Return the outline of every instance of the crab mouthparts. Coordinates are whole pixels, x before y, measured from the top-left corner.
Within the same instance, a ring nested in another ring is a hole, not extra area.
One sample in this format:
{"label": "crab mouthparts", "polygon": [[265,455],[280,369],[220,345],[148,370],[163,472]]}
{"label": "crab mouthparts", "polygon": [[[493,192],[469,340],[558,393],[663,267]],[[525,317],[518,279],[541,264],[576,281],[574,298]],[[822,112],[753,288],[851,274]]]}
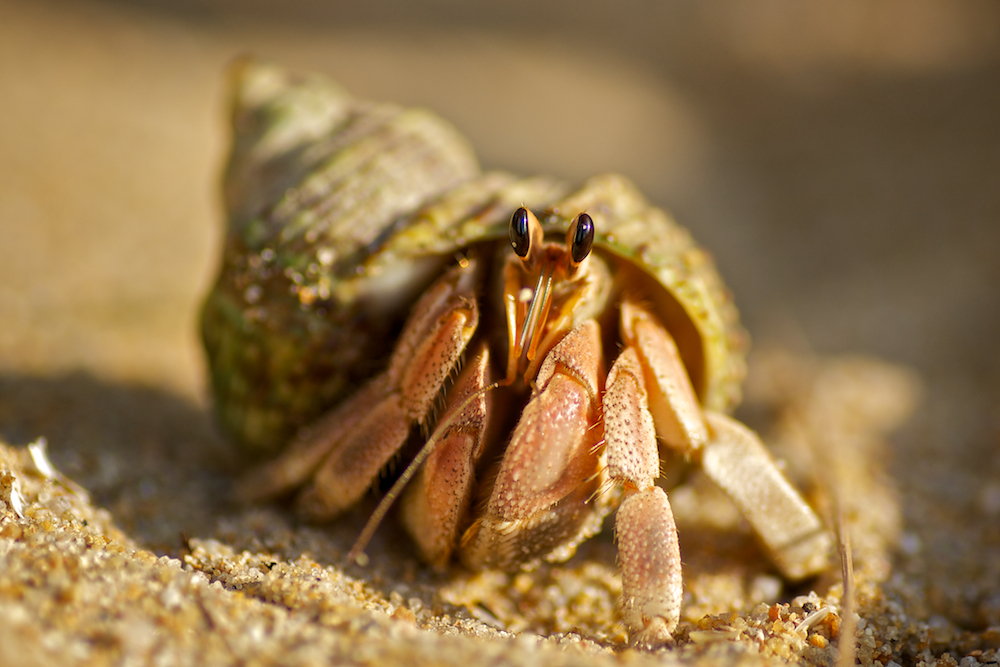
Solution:
{"label": "crab mouthparts", "polygon": [[[531,294],[527,313],[513,351],[514,356],[518,361],[518,367],[526,369],[535,358],[538,346],[542,336],[542,331],[547,320],[552,298],[552,284],[555,265],[550,263],[543,266],[538,278],[536,286]],[[519,296],[530,290],[523,288]]]}

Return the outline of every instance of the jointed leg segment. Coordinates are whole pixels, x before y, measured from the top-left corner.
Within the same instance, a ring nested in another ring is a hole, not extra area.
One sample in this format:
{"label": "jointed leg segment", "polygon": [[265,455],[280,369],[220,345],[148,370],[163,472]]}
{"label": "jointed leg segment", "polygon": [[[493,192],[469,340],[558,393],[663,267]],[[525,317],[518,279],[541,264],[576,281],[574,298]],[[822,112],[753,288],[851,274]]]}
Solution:
{"label": "jointed leg segment", "polygon": [[446,566],[458,542],[460,528],[472,500],[476,465],[482,453],[489,418],[491,393],[481,391],[490,383],[488,348],[484,347],[468,362],[449,393],[446,410],[432,436],[436,441],[434,448],[406,490],[402,500],[401,511],[403,523],[427,562],[440,570]]}
{"label": "jointed leg segment", "polygon": [[461,548],[463,561],[472,568],[491,566],[507,568],[522,565],[544,556],[567,557],[581,540],[599,530],[603,504],[587,504],[601,489],[602,458],[599,449],[601,437],[599,399],[600,340],[596,323],[589,321],[567,334],[548,354],[539,371],[535,390],[525,408],[508,444],[483,517],[472,525],[463,538]]}
{"label": "jointed leg segment", "polygon": [[406,439],[414,422],[424,422],[445,381],[460,359],[478,324],[478,311],[474,297],[475,264],[471,262],[446,273],[424,293],[406,324],[385,372],[375,378],[355,396],[302,434],[285,455],[253,472],[242,481],[240,491],[244,498],[251,499],[276,495],[292,489],[313,478],[298,497],[299,510],[310,517],[319,520],[331,518],[359,500]]}
{"label": "jointed leg segment", "polygon": [[679,620],[682,597],[681,566],[676,528],[666,493],[654,483],[661,473],[654,421],[649,409],[645,374],[638,349],[630,346],[619,356],[608,375],[604,400],[605,444],[609,477],[624,486],[624,496],[616,517],[616,529],[623,582],[622,603],[625,623],[636,642],[653,645],[660,645],[670,642],[672,632]]}
{"label": "jointed leg segment", "polygon": [[623,605],[625,621],[634,641],[649,645],[667,644],[679,619],[682,593],[680,556],[672,513],[665,493],[653,484],[660,472],[656,434],[669,447],[700,462],[707,475],[729,495],[750,522],[782,573],[793,580],[818,573],[825,567],[832,541],[814,513],[781,473],[756,434],[727,416],[701,410],[675,344],[664,327],[640,307],[627,301],[622,306],[622,336],[627,346],[609,372],[604,399],[605,442],[609,477],[623,485],[625,497],[619,509],[616,524],[623,581]]}
{"label": "jointed leg segment", "polygon": [[[542,360],[531,395],[512,434],[492,486],[484,513],[458,538],[472,500],[475,474],[488,420],[489,355],[485,345],[478,348],[448,394],[446,412],[415,464],[424,463],[403,496],[402,519],[428,562],[443,568],[457,546],[463,561],[471,567],[516,567],[543,557],[559,560],[572,554],[578,542],[597,531],[613,494],[603,493],[609,481],[622,485],[622,499],[615,522],[622,574],[624,619],[634,642],[651,646],[669,643],[680,616],[683,589],[677,531],[666,493],[659,486],[661,445],[699,462],[707,473],[739,506],[784,574],[795,580],[823,569],[832,542],[816,516],[782,475],[756,435],[727,416],[702,410],[674,342],[662,324],[636,304],[626,301],[621,308],[621,332],[625,347],[610,370],[601,394],[602,344],[597,322],[588,320],[565,335]],[[425,423],[437,396],[458,363],[479,322],[474,297],[474,263],[448,272],[425,293],[405,326],[387,370],[299,439],[286,455],[246,478],[241,488],[246,498],[264,497],[290,490],[312,479],[299,498],[299,507],[313,518],[329,519],[358,500],[404,443],[414,423]],[[397,482],[401,489],[416,465]]]}

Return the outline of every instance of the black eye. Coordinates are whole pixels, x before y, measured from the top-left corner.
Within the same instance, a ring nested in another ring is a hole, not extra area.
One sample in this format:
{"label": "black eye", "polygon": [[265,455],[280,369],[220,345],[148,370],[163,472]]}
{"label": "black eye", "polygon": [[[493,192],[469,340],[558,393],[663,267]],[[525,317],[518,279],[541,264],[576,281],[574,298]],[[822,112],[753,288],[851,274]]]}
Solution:
{"label": "black eye", "polygon": [[570,252],[572,260],[575,264],[580,264],[589,254],[593,244],[595,233],[595,227],[592,219],[587,213],[581,213],[576,219],[573,226],[570,231],[571,235],[570,242]]}
{"label": "black eye", "polygon": [[530,242],[528,211],[522,207],[515,211],[510,222],[509,231],[510,241],[515,253],[520,257],[524,258],[528,255]]}

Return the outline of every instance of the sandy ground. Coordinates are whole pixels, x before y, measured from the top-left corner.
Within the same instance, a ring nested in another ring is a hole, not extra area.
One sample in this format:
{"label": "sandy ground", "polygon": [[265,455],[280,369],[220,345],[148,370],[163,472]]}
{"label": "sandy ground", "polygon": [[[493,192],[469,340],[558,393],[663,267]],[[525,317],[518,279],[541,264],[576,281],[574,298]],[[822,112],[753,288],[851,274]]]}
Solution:
{"label": "sandy ground", "polygon": [[[350,10],[302,0],[280,11],[263,3],[193,1],[177,3],[0,2],[0,423],[3,513],[0,517],[0,664],[240,663],[263,664],[529,662],[832,661],[840,620],[838,577],[813,582],[818,600],[775,579],[740,523],[698,480],[674,493],[689,573],[680,647],[651,656],[625,648],[611,608],[616,594],[612,538],[603,534],[568,564],[523,575],[433,575],[391,546],[405,539],[388,527],[369,551],[385,555],[366,570],[344,565],[343,552],[361,526],[362,512],[329,529],[299,526],[281,507],[242,508],[229,496],[237,456],[212,426],[195,323],[197,307],[215,272],[222,227],[216,183],[226,144],[222,70],[235,54],[251,51],[299,68],[326,72],[360,96],[432,107],[469,134],[485,165],[577,179],[612,169],[627,174],[711,248],[757,343],[743,418],[766,434],[793,464],[819,444],[835,452],[859,560],[861,662],[988,664],[1000,644],[1000,364],[992,346],[1000,335],[998,296],[1000,233],[1000,12],[990,2],[846,3],[808,8],[740,2],[657,9],[632,2],[615,9],[559,2],[494,9],[378,2]],[[45,436],[54,466],[86,489],[86,497],[45,476],[22,447]],[[834,605],[823,619],[801,623],[823,605]],[[910,408],[913,415],[901,429],[885,434]],[[15,479],[25,507],[14,509]]]}

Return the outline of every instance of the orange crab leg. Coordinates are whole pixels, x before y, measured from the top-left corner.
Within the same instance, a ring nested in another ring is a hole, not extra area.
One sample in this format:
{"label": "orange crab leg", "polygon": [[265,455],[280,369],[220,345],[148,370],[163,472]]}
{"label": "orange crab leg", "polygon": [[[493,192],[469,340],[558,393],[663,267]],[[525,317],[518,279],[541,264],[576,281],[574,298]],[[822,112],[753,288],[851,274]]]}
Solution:
{"label": "orange crab leg", "polygon": [[621,306],[621,335],[628,349],[635,349],[640,367],[639,376],[648,390],[648,409],[652,417],[658,436],[673,449],[685,453],[691,453],[701,448],[708,438],[708,432],[700,405],[676,345],[669,333],[649,312],[627,299]]}
{"label": "orange crab leg", "polygon": [[625,620],[635,642],[651,645],[667,644],[679,619],[682,592],[680,558],[672,513],[665,493],[652,483],[660,474],[656,436],[668,447],[700,461],[703,470],[739,507],[784,575],[791,579],[800,579],[825,569],[832,541],[816,515],[784,477],[756,434],[729,417],[718,413],[702,411],[675,344],[667,331],[652,315],[633,302],[624,301],[621,311],[622,336],[627,346],[609,372],[604,400],[604,416],[609,477],[623,484],[625,494],[616,521],[623,578],[623,604]]}
{"label": "orange crab leg", "polygon": [[672,632],[678,623],[682,600],[682,571],[677,530],[666,493],[658,486],[632,490],[626,485],[626,494],[618,508],[616,516],[616,530],[620,564],[622,568],[622,613],[632,644],[642,646],[662,646],[672,642]]}
{"label": "orange crab leg", "polygon": [[652,484],[659,475],[657,434],[668,447],[700,461],[703,470],[739,507],[784,575],[791,579],[800,579],[825,569],[832,542],[817,516],[785,478],[757,436],[729,416],[702,411],[675,344],[667,331],[653,316],[636,304],[625,300],[621,310],[622,336],[627,345],[609,372],[604,400],[605,437],[609,477],[623,484],[625,495],[616,522],[623,575],[623,605],[626,623],[635,641],[651,646],[668,643],[679,618],[682,592],[680,558],[672,514],[665,493]]}
{"label": "orange crab leg", "polygon": [[482,390],[489,384],[489,351],[484,345],[480,351],[464,368],[447,398],[448,408],[430,439],[436,441],[402,499],[402,521],[427,562],[440,570],[445,567],[458,541],[458,531],[471,502],[475,478],[475,467],[482,453],[493,394]]}
{"label": "orange crab leg", "polygon": [[606,391],[603,399],[608,477],[623,484],[625,496],[616,514],[616,529],[623,583],[622,604],[624,620],[635,644],[660,645],[671,642],[671,633],[678,623],[682,599],[681,565],[677,533],[671,509],[665,492],[653,484],[661,473],[654,421],[649,409],[643,367],[635,348],[629,347],[619,356],[608,375]]}
{"label": "orange crab leg", "polygon": [[406,439],[413,423],[425,420],[446,379],[453,371],[478,324],[478,310],[474,300],[475,264],[466,262],[447,273],[430,287],[417,304],[405,326],[385,372],[372,380],[358,396],[336,409],[315,427],[308,430],[285,455],[248,475],[240,484],[244,497],[263,497],[277,494],[301,484],[310,474],[302,462],[311,463],[314,471],[312,481],[299,496],[299,507],[306,515],[318,520],[332,518],[360,498]]}
{"label": "orange crab leg", "polygon": [[674,342],[666,330],[653,316],[637,305],[627,301],[622,305],[622,334],[628,345],[634,346],[640,358],[649,395],[649,408],[659,436],[668,447],[700,460],[702,469],[736,504],[750,523],[784,576],[795,581],[817,573],[825,568],[832,545],[831,537],[813,511],[780,471],[766,448],[752,431],[724,414],[702,411]]}
{"label": "orange crab leg", "polygon": [[464,535],[461,546],[462,561],[471,568],[490,567],[512,568],[544,556],[567,557],[579,542],[599,529],[603,505],[588,506],[586,502],[600,491],[603,479],[598,375],[601,353],[597,323],[588,321],[566,335],[548,354],[539,371],[535,389],[513,433],[494,483],[484,514]]}
{"label": "orange crab leg", "polygon": [[301,431],[296,439],[280,457],[250,471],[240,479],[235,492],[243,502],[253,502],[282,495],[303,485],[313,474],[333,448],[340,441],[363,421],[368,407],[378,403],[387,393],[387,377],[381,375],[370,382],[356,394],[308,428]]}

